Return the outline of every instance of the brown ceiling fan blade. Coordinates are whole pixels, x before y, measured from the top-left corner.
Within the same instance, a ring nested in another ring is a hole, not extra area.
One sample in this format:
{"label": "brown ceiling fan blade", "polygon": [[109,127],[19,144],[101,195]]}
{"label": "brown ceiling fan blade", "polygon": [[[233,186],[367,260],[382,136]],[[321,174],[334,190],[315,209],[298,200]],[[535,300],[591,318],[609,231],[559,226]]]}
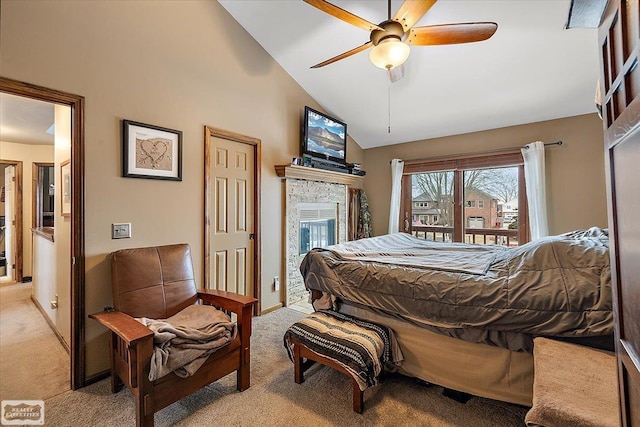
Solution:
{"label": "brown ceiling fan blade", "polygon": [[343,53],[327,60],[317,64],[309,68],[319,68],[328,65],[337,61],[343,59],[360,52],[367,49],[373,44],[370,40],[363,45]]}
{"label": "brown ceiling fan blade", "polygon": [[415,25],[434,4],[437,0],[405,0],[392,19],[402,24],[405,32]]}
{"label": "brown ceiling fan blade", "polygon": [[477,22],[473,23],[467,23],[449,24],[419,27],[411,29],[405,43],[412,45],[440,45],[465,43],[482,41],[488,39],[496,32],[498,25],[492,22]]}
{"label": "brown ceiling fan blade", "polygon": [[337,18],[348,23],[368,31],[371,31],[375,29],[384,31],[381,27],[347,11],[324,0],[303,0],[308,4],[315,7],[320,10]]}

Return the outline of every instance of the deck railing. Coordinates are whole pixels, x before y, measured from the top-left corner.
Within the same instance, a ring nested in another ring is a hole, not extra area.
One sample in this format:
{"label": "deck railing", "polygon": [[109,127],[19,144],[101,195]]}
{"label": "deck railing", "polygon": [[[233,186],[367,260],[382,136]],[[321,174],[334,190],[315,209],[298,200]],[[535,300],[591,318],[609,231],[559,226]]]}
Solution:
{"label": "deck railing", "polygon": [[[465,242],[479,244],[496,244],[504,246],[518,246],[518,229],[498,229],[476,228],[465,228]],[[453,227],[420,225],[413,225],[413,235],[422,239],[444,242],[453,242]]]}

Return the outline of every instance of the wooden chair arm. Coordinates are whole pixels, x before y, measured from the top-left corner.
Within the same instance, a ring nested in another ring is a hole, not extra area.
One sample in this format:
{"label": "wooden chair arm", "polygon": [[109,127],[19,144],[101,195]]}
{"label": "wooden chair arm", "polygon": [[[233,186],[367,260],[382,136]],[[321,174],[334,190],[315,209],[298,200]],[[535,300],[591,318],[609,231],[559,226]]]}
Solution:
{"label": "wooden chair arm", "polygon": [[97,321],[119,336],[128,345],[134,344],[139,341],[145,338],[152,337],[154,332],[127,314],[117,311],[106,311],[104,312],[90,314],[89,317]]}
{"label": "wooden chair arm", "polygon": [[229,292],[217,290],[198,290],[198,296],[204,303],[213,305],[219,308],[233,312],[237,314],[241,314],[248,308],[250,308],[252,312],[253,306],[258,302],[255,298]]}

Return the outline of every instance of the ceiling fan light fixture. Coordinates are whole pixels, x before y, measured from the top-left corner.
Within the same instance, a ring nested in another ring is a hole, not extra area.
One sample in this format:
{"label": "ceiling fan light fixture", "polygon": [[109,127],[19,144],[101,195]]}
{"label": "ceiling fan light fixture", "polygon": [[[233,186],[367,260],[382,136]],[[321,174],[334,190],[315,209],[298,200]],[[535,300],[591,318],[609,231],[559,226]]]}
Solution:
{"label": "ceiling fan light fixture", "polygon": [[409,56],[410,52],[409,46],[397,38],[390,37],[380,41],[370,52],[370,61],[377,67],[383,69],[390,70],[403,64]]}

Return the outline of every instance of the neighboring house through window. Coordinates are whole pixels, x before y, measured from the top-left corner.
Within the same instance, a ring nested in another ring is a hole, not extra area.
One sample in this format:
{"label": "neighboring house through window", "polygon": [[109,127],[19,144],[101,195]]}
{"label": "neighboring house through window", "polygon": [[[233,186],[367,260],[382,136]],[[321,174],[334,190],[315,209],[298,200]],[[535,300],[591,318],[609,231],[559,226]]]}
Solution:
{"label": "neighboring house through window", "polygon": [[431,160],[405,161],[402,186],[401,225],[405,224],[405,230],[419,237],[437,241],[460,242],[516,246],[528,241],[528,220],[526,211],[523,160],[520,151],[480,156],[441,158]]}

